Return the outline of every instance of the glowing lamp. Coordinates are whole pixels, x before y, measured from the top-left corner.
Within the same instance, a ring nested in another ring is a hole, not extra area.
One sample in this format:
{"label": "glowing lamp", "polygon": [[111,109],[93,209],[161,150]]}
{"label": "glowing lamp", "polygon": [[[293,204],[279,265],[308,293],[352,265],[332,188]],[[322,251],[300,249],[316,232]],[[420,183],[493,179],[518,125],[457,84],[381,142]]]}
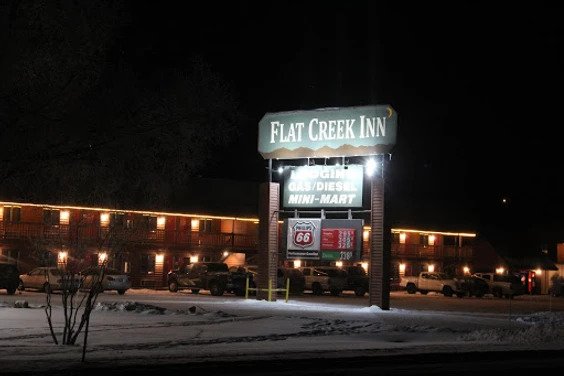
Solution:
{"label": "glowing lamp", "polygon": [[399,273],[401,274],[405,274],[406,266],[406,264],[404,263],[400,263],[399,266]]}

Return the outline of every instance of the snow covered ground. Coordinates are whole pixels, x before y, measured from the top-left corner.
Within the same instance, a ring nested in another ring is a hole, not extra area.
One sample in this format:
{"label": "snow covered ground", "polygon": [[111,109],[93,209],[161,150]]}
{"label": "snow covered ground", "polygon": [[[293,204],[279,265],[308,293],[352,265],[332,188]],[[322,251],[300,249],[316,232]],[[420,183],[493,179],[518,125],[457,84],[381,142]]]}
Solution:
{"label": "snow covered ground", "polygon": [[[525,315],[518,315],[448,312],[392,309],[384,312],[377,307],[360,307],[355,305],[279,300],[275,302],[225,298],[202,299],[189,301],[175,309],[141,303],[133,292],[129,301],[101,301],[91,316],[87,361],[95,366],[139,364],[161,362],[237,360],[288,358],[334,357],[336,352],[341,356],[409,354],[439,352],[501,351],[535,349],[564,350],[564,312],[541,312]],[[0,361],[5,372],[62,369],[76,366],[81,360],[81,344],[74,346],[53,345],[41,304],[29,304],[29,308],[15,308],[13,302],[1,302],[0,298]],[[61,332],[62,310],[56,306],[54,313],[57,330]]]}

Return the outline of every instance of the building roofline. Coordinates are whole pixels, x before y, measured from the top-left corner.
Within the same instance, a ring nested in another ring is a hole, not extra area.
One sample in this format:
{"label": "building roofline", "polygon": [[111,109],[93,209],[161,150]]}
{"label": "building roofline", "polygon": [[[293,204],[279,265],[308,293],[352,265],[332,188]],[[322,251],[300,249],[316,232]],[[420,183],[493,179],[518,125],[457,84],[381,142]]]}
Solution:
{"label": "building roofline", "polygon": [[259,218],[245,217],[241,217],[223,216],[203,214],[172,212],[160,211],[140,210],[118,209],[114,209],[98,207],[93,207],[69,205],[40,204],[5,201],[0,201],[0,206],[29,206],[45,208],[60,209],[92,210],[102,212],[123,212],[139,214],[149,214],[169,216],[189,217],[193,218],[195,217],[205,219],[220,219],[244,221],[258,222]]}

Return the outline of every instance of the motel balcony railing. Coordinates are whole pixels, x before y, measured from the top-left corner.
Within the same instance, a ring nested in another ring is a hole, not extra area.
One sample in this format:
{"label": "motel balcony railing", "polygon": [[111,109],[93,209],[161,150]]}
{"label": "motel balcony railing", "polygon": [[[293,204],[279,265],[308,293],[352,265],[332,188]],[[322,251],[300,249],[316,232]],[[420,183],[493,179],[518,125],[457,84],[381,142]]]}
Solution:
{"label": "motel balcony railing", "polygon": [[464,260],[472,258],[473,251],[471,246],[465,245],[461,246],[441,245],[432,245],[434,246],[415,244],[401,244],[393,243],[391,249],[392,257],[401,257],[413,259],[431,259],[435,258],[439,259],[448,258],[452,258]]}
{"label": "motel balcony railing", "polygon": [[115,241],[165,245],[197,246],[238,249],[256,249],[258,245],[258,234],[245,234],[200,232],[185,230],[163,230],[140,228],[117,228],[101,227],[96,224],[72,225],[51,225],[21,222],[16,223],[0,221],[0,239],[15,241],[56,241],[66,243],[80,242],[102,244],[107,241]]}

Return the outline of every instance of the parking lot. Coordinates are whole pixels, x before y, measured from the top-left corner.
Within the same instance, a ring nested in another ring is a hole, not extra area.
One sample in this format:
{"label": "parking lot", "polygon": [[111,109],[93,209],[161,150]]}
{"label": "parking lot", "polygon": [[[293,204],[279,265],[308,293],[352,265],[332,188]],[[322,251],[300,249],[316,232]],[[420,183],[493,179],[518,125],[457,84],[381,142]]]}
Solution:
{"label": "parking lot", "polygon": [[[482,298],[469,298],[445,297],[441,294],[431,293],[427,295],[415,294],[408,294],[404,291],[393,291],[390,297],[390,309],[397,309],[460,312],[466,312],[488,314],[524,314],[549,311],[564,312],[564,297],[557,298],[546,295],[529,295],[519,296],[512,299],[495,298],[491,295],[487,295]],[[196,295],[192,294],[189,290],[173,293],[166,290],[140,289],[130,289],[123,295],[119,295],[115,292],[105,292],[99,295],[98,302],[133,301],[161,306],[168,309],[177,309],[186,305],[196,305],[220,300],[222,304],[228,305],[230,301],[245,299],[231,294],[224,294],[221,298],[212,296],[206,291]],[[303,295],[289,297],[291,302],[317,302],[329,304],[365,307],[369,305],[368,295],[357,297],[351,292],[345,292],[338,296],[332,296],[328,294],[321,296],[316,296],[306,291]],[[34,305],[41,305],[45,303],[45,294],[41,292],[27,291],[19,291],[14,295],[0,294],[0,302],[13,303],[18,300],[25,300]],[[58,293],[54,293],[53,305],[61,305],[61,300],[57,299]],[[284,296],[279,295],[277,300],[284,301]]]}

